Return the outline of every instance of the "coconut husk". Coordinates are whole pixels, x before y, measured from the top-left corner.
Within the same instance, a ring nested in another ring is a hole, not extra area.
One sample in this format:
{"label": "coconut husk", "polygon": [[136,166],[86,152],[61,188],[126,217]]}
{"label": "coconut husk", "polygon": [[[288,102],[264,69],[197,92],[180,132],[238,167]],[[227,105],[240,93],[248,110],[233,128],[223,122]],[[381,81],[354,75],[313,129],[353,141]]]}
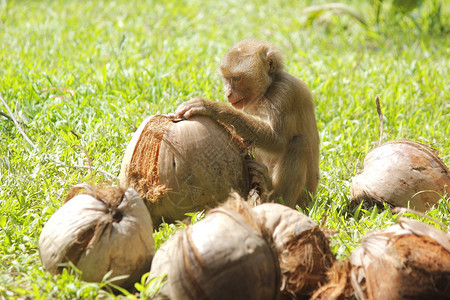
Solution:
{"label": "coconut husk", "polygon": [[353,200],[358,202],[362,200],[368,200],[377,203],[386,203],[396,206],[407,207],[409,203],[411,208],[422,212],[429,209],[438,202],[445,193],[450,194],[450,172],[435,151],[425,145],[408,140],[400,140],[386,143],[370,151],[367,155],[364,161],[364,168],[362,173],[358,174],[353,178],[351,187]]}
{"label": "coconut husk", "polygon": [[211,208],[226,200],[232,189],[245,197],[249,191],[249,178],[244,156],[246,154],[240,143],[221,125],[206,116],[195,116],[187,120],[175,120],[167,116],[153,116],[147,118],[140,126],[133,137],[125,152],[120,175],[120,186],[129,186],[136,189],[145,202],[151,214],[155,226],[161,223],[163,219],[167,222],[184,219],[186,213]]}
{"label": "coconut husk", "polygon": [[310,300],[341,300],[354,299],[355,295],[354,290],[351,284],[351,270],[352,266],[348,260],[343,261],[336,261],[333,265],[327,272],[327,283],[316,290]]}
{"label": "coconut husk", "polygon": [[267,203],[255,207],[252,209],[256,218],[260,221],[261,226],[270,234],[275,248],[277,249],[282,278],[280,290],[284,298],[298,299],[309,298],[310,295],[318,286],[326,281],[326,272],[333,265],[335,258],[329,246],[329,241],[315,222],[305,215],[296,210],[280,204],[271,203]]}
{"label": "coconut husk", "polygon": [[128,175],[121,179],[121,185],[133,187],[149,205],[156,202],[166,193],[168,189],[165,185],[160,183],[159,176],[159,165],[158,158],[162,140],[169,126],[172,121],[168,116],[158,115],[147,119],[143,122],[146,124],[138,129],[139,134],[134,135],[138,138],[132,141],[134,151],[131,154],[129,167],[123,173]]}
{"label": "coconut husk", "polygon": [[381,299],[393,300],[402,299],[450,299],[450,236],[440,230],[416,220],[401,218],[399,224],[392,226],[380,231],[371,233],[363,237],[360,247],[356,248],[348,261],[339,262],[339,266],[334,267],[330,270],[328,283],[322,287],[313,295],[312,299],[350,299],[355,296],[359,299],[366,299],[370,300]]}
{"label": "coconut husk", "polygon": [[66,203],[52,215],[42,230],[39,241],[39,248],[41,259],[45,268],[52,273],[59,274],[71,262],[82,272],[81,277],[84,281],[101,282],[106,274],[111,272],[108,280],[116,285],[126,288],[132,287],[149,268],[154,252],[153,230],[150,216],[138,194],[132,189],[125,190],[118,187],[98,188],[83,184],[75,187],[70,191]]}
{"label": "coconut husk", "polygon": [[170,300],[170,291],[168,283],[167,285],[168,276],[170,269],[170,264],[171,260],[174,256],[172,253],[172,249],[175,249],[177,240],[176,238],[170,238],[159,247],[154,256],[152,261],[150,274],[147,278],[146,284],[150,284],[152,280],[160,279],[161,282],[156,293],[152,295],[151,299],[158,300]]}
{"label": "coconut husk", "polygon": [[433,227],[412,219],[401,218],[400,223],[381,231],[367,235],[363,238],[361,247],[352,253],[351,262],[353,266],[352,284],[360,298],[363,294],[368,299],[424,299],[450,297],[450,247],[448,247],[450,236]]}
{"label": "coconut husk", "polygon": [[[270,245],[263,237],[263,233],[257,227],[250,210],[241,205],[240,207],[242,214],[229,207],[222,207],[211,210],[204,219],[184,229],[179,231],[166,242],[167,246],[159,249],[155,257],[149,277],[149,280],[167,273],[168,284],[156,294],[156,299],[277,299],[279,291],[280,277],[276,251]],[[163,253],[158,253],[161,249]]]}

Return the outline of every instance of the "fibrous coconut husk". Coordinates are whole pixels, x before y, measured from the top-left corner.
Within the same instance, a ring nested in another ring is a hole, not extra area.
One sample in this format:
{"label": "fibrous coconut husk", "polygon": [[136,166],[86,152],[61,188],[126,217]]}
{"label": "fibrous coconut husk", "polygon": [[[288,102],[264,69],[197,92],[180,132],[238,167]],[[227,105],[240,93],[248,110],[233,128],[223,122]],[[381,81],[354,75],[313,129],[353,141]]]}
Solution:
{"label": "fibrous coconut husk", "polygon": [[351,284],[351,274],[352,264],[347,260],[342,261],[336,261],[333,265],[327,272],[327,283],[316,290],[310,300],[344,300],[355,299],[355,292]]}
{"label": "fibrous coconut husk", "polygon": [[167,274],[167,285],[161,288],[155,298],[160,299],[271,299],[277,299],[279,292],[280,276],[276,252],[264,238],[253,222],[246,219],[246,215],[228,207],[222,207],[211,210],[204,219],[179,231],[166,242],[156,253],[148,280]]}
{"label": "fibrous coconut husk", "polygon": [[329,241],[323,232],[313,220],[296,210],[280,204],[270,203],[266,203],[252,208],[255,216],[259,221],[261,226],[271,235],[273,243],[278,253],[282,279],[280,290],[282,294],[287,298],[296,299],[309,298],[310,295],[318,286],[326,281],[326,272],[333,265],[335,258],[329,246]]}
{"label": "fibrous coconut husk", "polygon": [[158,287],[158,291],[153,295],[151,299],[158,300],[170,300],[170,291],[168,283],[167,285],[168,275],[171,268],[170,263],[174,257],[172,251],[176,246],[178,239],[171,237],[159,247],[154,256],[152,262],[151,267],[151,271],[147,279],[146,284],[150,284],[154,280],[158,282],[161,282]]}
{"label": "fibrous coconut husk", "polygon": [[438,202],[445,193],[450,194],[450,171],[437,155],[437,153],[425,145],[408,140],[400,140],[386,143],[370,151],[365,158],[363,172],[355,176],[352,181],[352,197],[354,201],[369,200],[377,203],[381,203],[385,202],[394,206],[407,207],[409,202],[410,207],[418,211],[424,211],[430,208]]}
{"label": "fibrous coconut husk", "polygon": [[233,194],[227,202],[219,208],[211,210],[203,220],[179,232],[165,243],[156,253],[148,281],[166,273],[168,282],[159,292],[156,299],[239,299],[301,299],[309,297],[313,290],[326,279],[325,273],[335,260],[329,246],[329,242],[320,229],[311,219],[298,211],[280,204],[262,204],[252,208],[236,194]]}
{"label": "fibrous coconut husk", "polygon": [[227,130],[212,119],[202,116],[195,116],[187,120],[175,120],[171,117],[163,115],[147,117],[138,128],[126,150],[122,163],[120,175],[120,186],[129,186],[135,189],[145,202],[151,214],[155,226],[161,223],[163,219],[167,222],[184,219],[187,212],[193,212],[214,207],[226,200],[231,189],[246,197],[249,191],[249,180],[248,172],[244,157],[246,153]]}
{"label": "fibrous coconut husk", "polygon": [[328,283],[322,287],[313,295],[312,299],[351,299],[355,296],[359,299],[366,299],[370,300],[381,299],[393,300],[402,299],[450,299],[450,235],[422,222],[410,219],[400,218],[400,223],[377,232],[370,233],[363,237],[360,247],[356,248],[348,261],[339,262],[339,266],[334,267],[330,270]]}
{"label": "fibrous coconut husk", "polygon": [[[110,272],[109,280],[116,285],[126,288],[132,287],[150,267],[154,251],[153,229],[150,216],[138,194],[132,189],[125,190],[118,187],[98,188],[83,184],[75,187],[70,191],[67,202],[51,216],[42,230],[39,241],[39,248],[41,259],[45,268],[52,273],[57,274],[71,262],[82,272],[81,277],[84,281],[101,282],[105,275]],[[117,276],[124,276],[125,278],[114,280]]]}

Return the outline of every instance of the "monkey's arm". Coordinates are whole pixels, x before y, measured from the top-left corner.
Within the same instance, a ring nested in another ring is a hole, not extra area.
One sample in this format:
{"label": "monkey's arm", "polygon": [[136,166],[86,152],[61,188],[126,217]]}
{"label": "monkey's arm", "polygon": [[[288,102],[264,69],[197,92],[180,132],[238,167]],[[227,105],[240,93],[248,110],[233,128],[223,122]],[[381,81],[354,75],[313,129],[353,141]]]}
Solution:
{"label": "monkey's arm", "polygon": [[255,116],[250,115],[225,103],[212,101],[198,97],[192,98],[192,100],[185,102],[178,107],[175,113],[178,117],[184,117],[187,119],[193,115],[205,115],[233,127],[238,134],[247,141],[253,142],[255,146],[271,152],[276,152],[285,149],[287,142],[280,133],[278,135],[269,122]]}

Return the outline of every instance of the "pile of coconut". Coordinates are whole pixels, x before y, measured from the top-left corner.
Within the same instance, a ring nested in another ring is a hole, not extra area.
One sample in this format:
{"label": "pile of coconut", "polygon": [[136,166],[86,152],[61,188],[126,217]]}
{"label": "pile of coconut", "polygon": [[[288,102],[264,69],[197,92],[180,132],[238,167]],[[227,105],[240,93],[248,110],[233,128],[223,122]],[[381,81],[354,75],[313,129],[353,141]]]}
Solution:
{"label": "pile of coconut", "polygon": [[314,221],[296,210],[280,204],[266,203],[252,208],[236,194],[224,205],[211,210],[204,219],[177,232],[156,252],[148,279],[162,278],[168,282],[161,288],[156,296],[157,299],[256,299],[300,299],[311,295],[326,280],[326,272],[336,260],[330,249],[327,237]]}
{"label": "pile of coconut", "polygon": [[[256,162],[251,160],[245,142],[235,136],[224,126],[206,117],[197,116],[187,120],[180,120],[166,115],[150,116],[141,124],[125,151],[120,174],[120,187],[97,187],[85,184],[76,185],[70,192],[64,205],[54,213],[43,228],[39,241],[39,249],[43,264],[48,271],[58,274],[65,268],[74,266],[81,271],[81,278],[86,281],[99,282],[106,280],[116,286],[130,289],[149,271],[148,283],[157,278],[166,283],[159,289],[156,299],[309,299],[389,299],[403,299],[413,295],[430,295],[434,297],[447,297],[450,293],[450,239],[448,234],[418,221],[402,219],[399,224],[365,236],[361,244],[346,261],[336,261],[323,230],[313,220],[296,210],[280,204],[266,203],[271,188],[253,167]],[[364,162],[364,171],[353,178],[352,191],[354,201],[367,200],[386,203],[396,206],[408,206],[423,211],[435,205],[442,195],[450,192],[450,172],[436,153],[427,146],[409,141],[403,140],[384,144],[369,152]],[[155,252],[153,229],[163,222],[172,222],[185,219],[186,213],[208,211],[204,219],[177,232]]]}
{"label": "pile of coconut", "polygon": [[258,185],[258,195],[255,191],[254,184],[257,180],[248,166],[254,162],[248,162],[246,148],[243,141],[235,137],[222,125],[206,117],[195,117],[188,121],[175,119],[166,115],[147,117],[134,135],[124,155],[120,177],[120,187],[95,187],[85,184],[77,185],[70,191],[65,204],[49,219],[42,231],[39,242],[39,248],[42,261],[47,270],[53,273],[60,273],[62,269],[72,264],[82,271],[82,280],[99,282],[105,279],[118,286],[129,288],[145,273],[149,271],[154,252],[153,229],[163,221],[170,222],[184,219],[186,213],[204,210],[215,207],[227,199],[232,191],[258,202],[263,196],[263,187]]}
{"label": "pile of coconut", "polygon": [[[130,288],[152,267],[151,277],[164,275],[170,278],[165,290],[171,298],[176,299],[187,293],[193,293],[190,299],[200,299],[205,292],[211,298],[246,299],[276,298],[280,294],[292,295],[310,295],[326,278],[326,272],[334,262],[328,239],[316,223],[298,211],[279,204],[254,205],[263,201],[266,189],[250,167],[255,162],[248,159],[245,144],[230,133],[226,128],[206,117],[196,117],[191,120],[176,120],[168,116],[154,116],[146,119],[137,130],[124,155],[120,177],[121,187],[100,188],[85,184],[77,185],[70,191],[65,204],[53,214],[44,227],[39,240],[40,255],[45,268],[55,274],[72,265],[79,269],[83,280],[97,282],[105,280],[119,287]],[[227,200],[227,204],[209,211],[205,219],[180,231],[159,249],[154,259],[153,228],[163,221],[170,222],[184,218],[186,213],[214,208]]]}

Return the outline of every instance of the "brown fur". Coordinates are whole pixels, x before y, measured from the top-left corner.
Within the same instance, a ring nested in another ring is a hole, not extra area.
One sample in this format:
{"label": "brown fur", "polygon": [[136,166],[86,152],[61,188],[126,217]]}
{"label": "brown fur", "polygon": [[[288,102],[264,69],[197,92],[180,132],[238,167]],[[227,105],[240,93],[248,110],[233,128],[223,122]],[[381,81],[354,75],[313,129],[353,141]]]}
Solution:
{"label": "brown fur", "polygon": [[179,106],[176,112],[177,116],[188,118],[195,114],[207,115],[228,125],[246,140],[254,144],[257,161],[267,165],[274,188],[273,200],[282,197],[287,205],[293,207],[297,204],[304,206],[309,194],[316,194],[319,176],[319,139],[315,116],[313,100],[309,90],[303,82],[284,71],[280,52],[270,43],[253,39],[240,41],[224,57],[219,69],[223,78],[227,97],[232,106],[220,102],[216,102],[197,97]]}

